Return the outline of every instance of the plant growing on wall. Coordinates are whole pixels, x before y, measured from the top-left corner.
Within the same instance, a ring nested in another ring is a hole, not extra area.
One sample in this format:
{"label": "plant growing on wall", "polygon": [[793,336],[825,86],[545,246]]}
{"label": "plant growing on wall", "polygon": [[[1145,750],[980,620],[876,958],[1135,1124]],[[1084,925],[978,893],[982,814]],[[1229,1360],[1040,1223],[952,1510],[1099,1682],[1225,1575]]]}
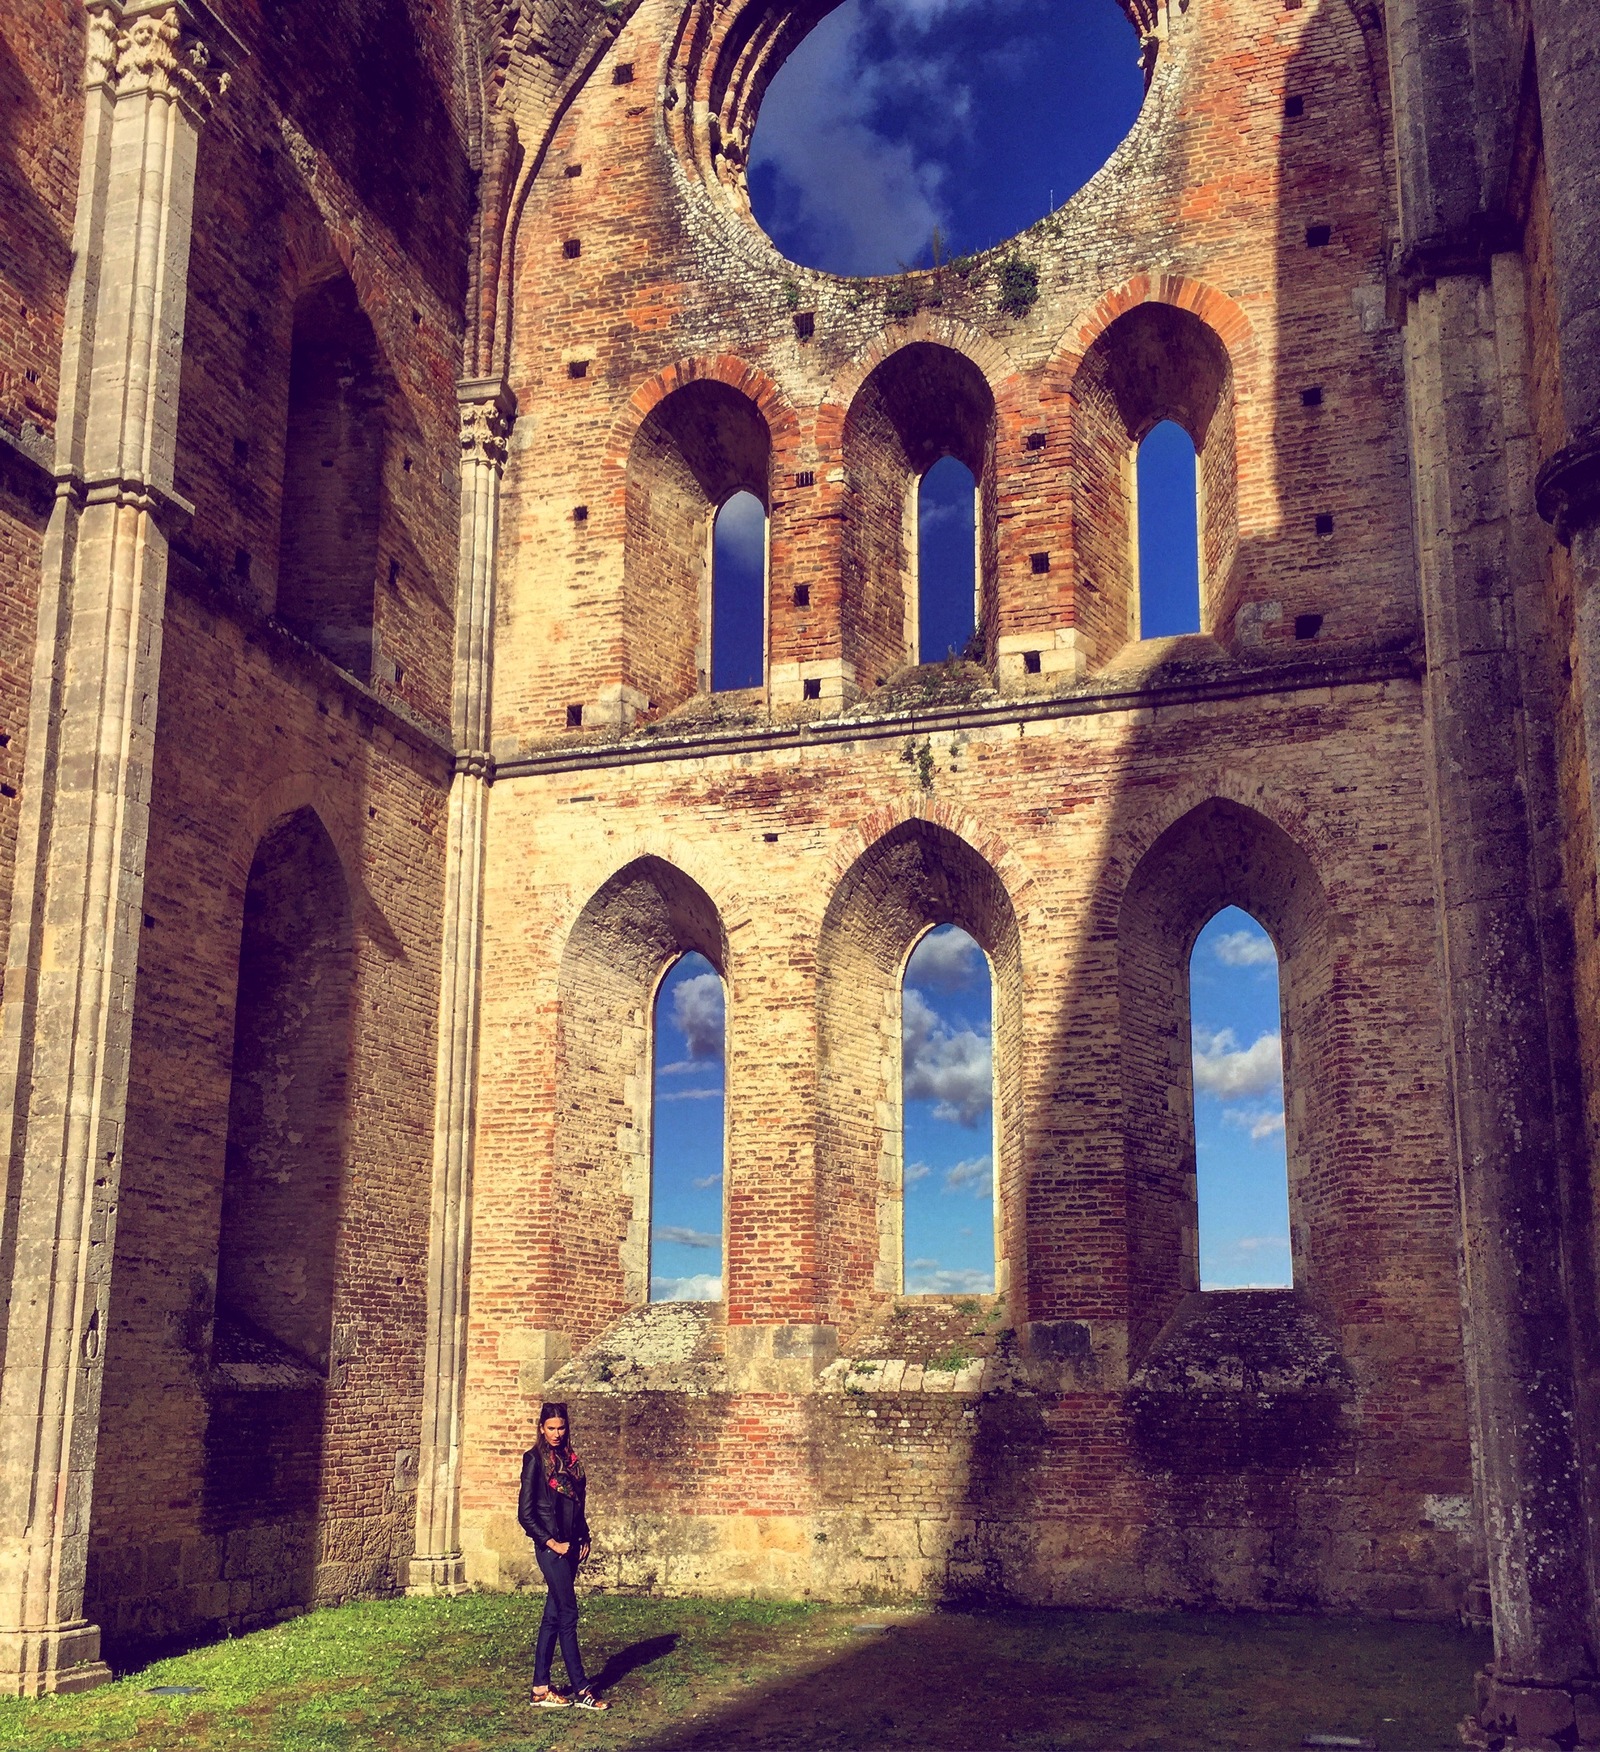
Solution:
{"label": "plant growing on wall", "polygon": [[1005,314],[1014,318],[1024,317],[1039,297],[1039,269],[1037,264],[1020,257],[1011,257],[1000,263],[996,276],[996,284],[1000,307]]}

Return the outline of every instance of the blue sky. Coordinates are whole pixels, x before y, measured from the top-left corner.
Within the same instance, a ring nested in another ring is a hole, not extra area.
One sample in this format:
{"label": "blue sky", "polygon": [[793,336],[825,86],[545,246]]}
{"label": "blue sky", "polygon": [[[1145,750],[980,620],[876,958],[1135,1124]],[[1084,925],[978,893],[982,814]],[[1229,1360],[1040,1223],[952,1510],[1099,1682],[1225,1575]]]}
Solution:
{"label": "blue sky", "polygon": [[1025,229],[1083,185],[1110,155],[1135,120],[1144,94],[1137,39],[1116,0],[844,0],[791,55],[765,94],[752,143],[750,186],[754,214],[783,253],[797,262],[847,275],[886,273],[929,262],[932,233],[938,229],[950,254],[980,251]]}
{"label": "blue sky", "polygon": [[1201,1282],[1202,1289],[1287,1285],[1291,1282],[1277,956],[1268,935],[1248,913],[1228,907],[1201,931],[1191,958],[1190,979]]}
{"label": "blue sky", "polygon": [[988,961],[972,938],[952,925],[925,934],[908,961],[902,995],[904,1150],[904,1282],[907,1293],[988,1293],[994,1289],[992,991]]}
{"label": "blue sky", "polygon": [[651,1300],[715,1300],[721,1297],[724,1134],[724,989],[720,978],[705,958],[691,952],[670,968],[658,991],[655,1024],[651,1246]]}
{"label": "blue sky", "polygon": [[[1269,936],[1249,914],[1229,907],[1202,930],[1191,958],[1191,1005],[1202,1288],[1270,1286],[1290,1283],[1277,960]],[[994,1288],[992,988],[988,962],[972,938],[946,925],[926,934],[908,962],[903,988],[904,1274],[908,1293],[981,1293]],[[690,953],[670,968],[658,992],[655,1029],[651,1300],[716,1299],[721,1295],[724,1128],[724,994],[721,979],[702,957]]]}

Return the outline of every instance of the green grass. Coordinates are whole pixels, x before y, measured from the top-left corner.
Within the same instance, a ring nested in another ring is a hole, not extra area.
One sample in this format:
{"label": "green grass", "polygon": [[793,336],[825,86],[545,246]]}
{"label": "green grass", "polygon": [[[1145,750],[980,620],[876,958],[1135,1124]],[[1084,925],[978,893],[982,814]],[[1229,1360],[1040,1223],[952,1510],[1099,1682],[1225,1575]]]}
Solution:
{"label": "green grass", "polygon": [[[1369,1735],[1387,1750],[1452,1747],[1486,1641],[1446,1626],[1214,1614],[1135,1615],[1036,1610],[983,1613],[850,1609],[779,1602],[590,1598],[584,1603],[583,1646],[592,1674],[609,1667],[610,1713],[532,1712],[524,1702],[540,1599],[497,1595],[446,1601],[401,1600],[341,1607],[159,1663],[90,1694],[0,1705],[0,1749],[52,1752],[121,1748],[199,1752],[533,1752],[642,1747],[664,1752],[706,1748],[992,1748],[1294,1748],[1312,1731]],[[151,1697],[151,1685],[200,1685],[199,1696]]]}

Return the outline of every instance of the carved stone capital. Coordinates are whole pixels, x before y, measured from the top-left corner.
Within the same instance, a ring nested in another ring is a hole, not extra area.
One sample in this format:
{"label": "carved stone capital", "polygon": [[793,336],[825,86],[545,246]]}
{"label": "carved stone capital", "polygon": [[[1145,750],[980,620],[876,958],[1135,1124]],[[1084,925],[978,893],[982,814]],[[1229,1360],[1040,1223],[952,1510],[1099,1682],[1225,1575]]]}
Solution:
{"label": "carved stone capital", "polygon": [[463,460],[485,463],[502,470],[508,456],[508,440],[515,413],[515,398],[502,379],[472,379],[458,384],[458,400],[460,416],[460,438]]}
{"label": "carved stone capital", "polygon": [[1558,540],[1568,545],[1576,532],[1600,520],[1600,435],[1592,435],[1560,450],[1541,467],[1535,481],[1536,506],[1541,517],[1553,524]]}
{"label": "carved stone capital", "polygon": [[472,777],[488,784],[493,784],[495,764],[491,756],[483,750],[460,750],[454,757],[453,770],[455,775]]}
{"label": "carved stone capital", "polygon": [[180,103],[198,121],[203,121],[229,86],[232,66],[247,52],[229,27],[200,0],[91,0],[87,47],[86,88],[111,90],[119,97],[145,95],[164,97]]}

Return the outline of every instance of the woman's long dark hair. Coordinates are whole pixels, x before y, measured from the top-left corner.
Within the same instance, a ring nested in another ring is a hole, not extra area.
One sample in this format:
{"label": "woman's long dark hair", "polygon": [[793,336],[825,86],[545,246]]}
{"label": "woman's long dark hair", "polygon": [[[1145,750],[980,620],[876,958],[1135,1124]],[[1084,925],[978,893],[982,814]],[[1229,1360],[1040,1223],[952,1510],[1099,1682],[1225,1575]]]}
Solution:
{"label": "woman's long dark hair", "polygon": [[545,1438],[544,1425],[550,1417],[559,1416],[567,1423],[566,1451],[569,1455],[572,1449],[571,1423],[566,1402],[545,1402],[540,1407],[535,1443],[535,1448],[547,1473],[551,1470],[550,1456],[554,1452]]}

